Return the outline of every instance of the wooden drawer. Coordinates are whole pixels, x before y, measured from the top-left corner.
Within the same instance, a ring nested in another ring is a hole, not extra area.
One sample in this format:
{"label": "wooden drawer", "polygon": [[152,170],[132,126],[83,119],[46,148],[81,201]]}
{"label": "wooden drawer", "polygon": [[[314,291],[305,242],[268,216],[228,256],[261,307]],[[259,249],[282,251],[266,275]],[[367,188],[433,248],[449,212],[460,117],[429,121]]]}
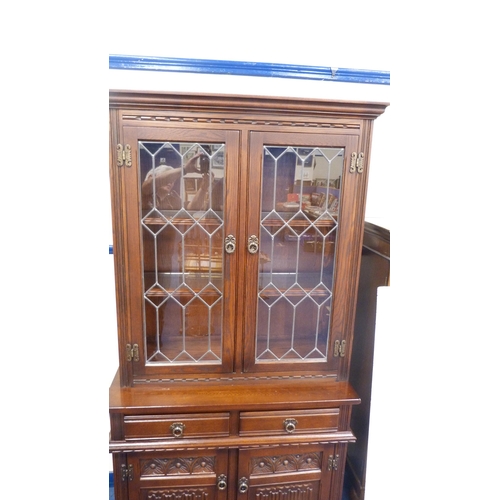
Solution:
{"label": "wooden drawer", "polygon": [[239,434],[242,436],[259,435],[283,435],[316,432],[334,432],[338,430],[339,412],[338,408],[331,409],[286,411],[260,412],[240,412],[240,430]]}
{"label": "wooden drawer", "polygon": [[211,414],[190,414],[168,415],[156,415],[124,416],[124,431],[126,440],[149,439],[184,439],[204,437],[220,437],[229,435],[229,413],[215,413]]}

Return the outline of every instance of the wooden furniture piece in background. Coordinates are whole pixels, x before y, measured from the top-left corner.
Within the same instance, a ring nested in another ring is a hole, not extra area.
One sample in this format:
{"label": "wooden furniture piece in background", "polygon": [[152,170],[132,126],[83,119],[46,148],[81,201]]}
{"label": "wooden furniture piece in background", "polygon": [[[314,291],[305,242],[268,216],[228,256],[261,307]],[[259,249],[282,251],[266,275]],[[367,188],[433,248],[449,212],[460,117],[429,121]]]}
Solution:
{"label": "wooden furniture piece in background", "polygon": [[[110,449],[113,454],[116,500],[202,499],[233,500],[260,499],[271,496],[301,500],[337,500],[341,498],[347,446],[356,440],[350,426],[352,408],[361,401],[348,380],[352,346],[362,242],[364,212],[373,122],[388,104],[262,97],[114,91],[110,93],[110,163],[120,367],[110,390]],[[197,175],[196,194],[193,190],[193,174]]]}
{"label": "wooden furniture piece in background", "polygon": [[378,286],[388,286],[390,277],[390,232],[385,228],[365,222],[365,226],[359,284],[352,355],[349,379],[351,383],[361,397],[361,404],[353,408],[351,423],[351,427],[356,437],[356,443],[349,443],[346,468],[346,487],[349,492],[349,500],[363,500],[365,495],[368,438],[369,432],[372,379],[376,321],[377,295]]}

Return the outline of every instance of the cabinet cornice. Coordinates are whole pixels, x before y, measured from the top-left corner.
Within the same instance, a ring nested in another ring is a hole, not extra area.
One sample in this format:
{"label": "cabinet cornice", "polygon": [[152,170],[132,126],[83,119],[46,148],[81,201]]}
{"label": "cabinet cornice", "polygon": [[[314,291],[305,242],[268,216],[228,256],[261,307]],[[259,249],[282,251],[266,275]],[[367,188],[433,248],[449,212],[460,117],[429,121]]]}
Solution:
{"label": "cabinet cornice", "polygon": [[220,112],[235,112],[247,114],[246,118],[248,119],[248,113],[269,114],[276,115],[277,111],[282,116],[340,116],[346,119],[352,118],[361,119],[373,119],[381,115],[389,104],[382,102],[344,101],[304,98],[247,96],[237,96],[225,94],[206,94],[202,95],[189,93],[166,93],[151,91],[143,91],[111,90],[109,94],[110,108],[134,109],[177,110],[208,111],[212,114]]}

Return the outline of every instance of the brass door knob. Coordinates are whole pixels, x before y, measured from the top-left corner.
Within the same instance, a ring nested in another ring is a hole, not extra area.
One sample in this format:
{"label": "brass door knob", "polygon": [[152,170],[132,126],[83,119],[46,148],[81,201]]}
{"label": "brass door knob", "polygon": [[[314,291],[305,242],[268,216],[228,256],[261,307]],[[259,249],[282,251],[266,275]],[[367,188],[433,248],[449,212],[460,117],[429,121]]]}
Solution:
{"label": "brass door knob", "polygon": [[246,493],[248,490],[248,479],[244,477],[239,480],[238,491],[241,493]]}
{"label": "brass door knob", "polygon": [[225,490],[227,487],[227,477],[223,474],[222,474],[218,477],[217,482],[217,486],[219,490]]}
{"label": "brass door knob", "polygon": [[235,251],[236,245],[236,238],[232,235],[228,235],[225,239],[225,249],[226,253],[231,254]]}
{"label": "brass door knob", "polygon": [[253,235],[249,237],[247,245],[247,250],[248,248],[249,253],[254,254],[258,252],[259,246],[259,241],[257,235]]}

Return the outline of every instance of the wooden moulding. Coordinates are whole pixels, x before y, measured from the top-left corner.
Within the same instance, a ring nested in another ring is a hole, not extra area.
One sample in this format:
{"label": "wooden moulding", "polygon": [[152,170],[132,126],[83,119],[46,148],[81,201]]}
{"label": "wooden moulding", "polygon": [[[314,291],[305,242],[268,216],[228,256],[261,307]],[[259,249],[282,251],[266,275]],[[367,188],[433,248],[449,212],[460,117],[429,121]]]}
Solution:
{"label": "wooden moulding", "polygon": [[381,115],[389,104],[382,102],[363,102],[322,100],[307,98],[270,97],[217,94],[169,93],[150,91],[143,91],[111,90],[109,94],[109,102],[110,108],[134,109],[153,109],[158,110],[167,109],[201,111],[220,112],[257,113],[263,115],[269,114],[276,116],[277,112],[284,116],[304,115],[309,117],[314,116],[330,116],[334,114],[337,118],[373,119]]}

